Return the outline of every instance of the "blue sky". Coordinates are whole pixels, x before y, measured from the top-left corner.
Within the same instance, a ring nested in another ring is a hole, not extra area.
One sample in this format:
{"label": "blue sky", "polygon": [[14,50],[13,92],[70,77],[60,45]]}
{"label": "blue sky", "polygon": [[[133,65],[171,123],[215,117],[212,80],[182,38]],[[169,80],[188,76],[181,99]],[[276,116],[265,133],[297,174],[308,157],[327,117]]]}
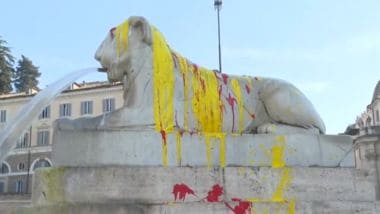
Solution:
{"label": "blue sky", "polygon": [[[227,73],[281,78],[291,82],[302,90],[311,100],[326,123],[328,134],[343,132],[348,124],[354,122],[356,115],[360,114],[371,100],[374,87],[380,77],[380,0],[314,0],[290,1],[224,0],[221,13],[222,33],[223,70]],[[12,49],[12,53],[18,58],[23,54],[28,57],[39,67],[42,74],[39,84],[42,88],[69,72],[80,68],[98,66],[92,55],[110,28],[117,25],[132,15],[144,16],[161,30],[172,47],[193,61],[209,68],[218,68],[216,14],[213,7],[213,0],[193,0],[189,1],[169,0],[140,0],[108,1],[70,0],[60,1],[38,0],[16,0],[8,1],[2,0],[0,18],[0,34]],[[99,74],[84,79],[106,79],[105,75]]]}

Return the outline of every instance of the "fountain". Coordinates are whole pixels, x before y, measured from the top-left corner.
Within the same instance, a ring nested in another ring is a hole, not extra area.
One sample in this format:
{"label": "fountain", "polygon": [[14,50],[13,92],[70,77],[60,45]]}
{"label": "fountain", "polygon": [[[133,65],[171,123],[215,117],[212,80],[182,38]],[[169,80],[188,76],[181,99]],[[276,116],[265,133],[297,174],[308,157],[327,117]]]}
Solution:
{"label": "fountain", "polygon": [[71,72],[59,80],[51,84],[46,88],[42,91],[37,94],[32,100],[23,107],[15,117],[15,118],[7,123],[3,130],[0,131],[0,162],[4,161],[7,155],[16,145],[17,140],[22,132],[27,129],[35,118],[41,113],[43,109],[51,103],[55,97],[59,95],[62,91],[66,89],[77,79],[98,70],[97,68],[89,68]]}

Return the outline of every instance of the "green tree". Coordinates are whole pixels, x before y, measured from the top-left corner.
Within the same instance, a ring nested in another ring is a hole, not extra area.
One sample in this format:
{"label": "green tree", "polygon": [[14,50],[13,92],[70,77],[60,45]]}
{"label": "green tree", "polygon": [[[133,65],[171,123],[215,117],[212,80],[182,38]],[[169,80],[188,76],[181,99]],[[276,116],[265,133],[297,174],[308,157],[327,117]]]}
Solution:
{"label": "green tree", "polygon": [[22,59],[18,60],[18,65],[17,65],[14,77],[14,85],[16,89],[17,92],[24,92],[28,90],[34,88],[38,89],[38,84],[39,82],[37,78],[41,76],[41,74],[38,70],[38,67],[34,66],[31,60],[26,57],[22,55]]}
{"label": "green tree", "polygon": [[0,37],[0,94],[4,94],[8,93],[12,91],[12,79],[11,79],[14,72],[13,65],[14,61],[14,57],[11,55],[10,48],[6,46],[7,42]]}

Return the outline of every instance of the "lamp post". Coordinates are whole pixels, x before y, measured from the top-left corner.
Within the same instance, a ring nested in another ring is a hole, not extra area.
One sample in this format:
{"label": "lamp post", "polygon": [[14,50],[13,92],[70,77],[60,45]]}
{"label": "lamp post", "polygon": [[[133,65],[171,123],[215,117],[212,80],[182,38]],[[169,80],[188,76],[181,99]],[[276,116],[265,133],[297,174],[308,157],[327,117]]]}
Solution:
{"label": "lamp post", "polygon": [[218,46],[219,62],[219,72],[222,72],[222,65],[221,52],[220,29],[220,12],[222,5],[222,0],[214,0],[214,6],[217,11],[218,30]]}

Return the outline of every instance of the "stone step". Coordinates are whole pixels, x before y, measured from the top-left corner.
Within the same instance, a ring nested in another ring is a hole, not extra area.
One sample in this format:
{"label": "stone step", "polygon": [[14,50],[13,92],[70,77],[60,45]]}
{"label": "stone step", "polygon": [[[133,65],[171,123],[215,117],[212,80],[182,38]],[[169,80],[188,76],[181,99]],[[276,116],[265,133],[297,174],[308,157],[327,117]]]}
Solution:
{"label": "stone step", "polygon": [[34,205],[46,205],[60,203],[113,203],[118,202],[132,204],[136,203],[145,204],[161,204],[172,203],[176,201],[195,202],[202,201],[226,201],[238,198],[255,202],[308,201],[343,201],[360,202],[364,201],[371,202],[376,200],[376,195],[373,176],[352,168],[320,168],[300,167],[275,169],[266,167],[232,167],[220,168],[194,167],[119,167],[62,167],[36,170],[33,187],[32,201]]}
{"label": "stone step", "polygon": [[133,204],[81,204],[73,203],[49,205],[44,206],[24,207],[20,208],[14,213],[19,214],[80,214],[153,214],[195,214],[193,213],[202,214],[259,214],[266,213],[270,214],[274,213],[279,214],[322,214],[352,214],[356,213],[365,214],[375,214],[380,213],[380,204],[373,202],[362,202],[332,201],[328,202],[322,201],[315,201],[311,202],[301,201],[290,206],[286,203],[262,203],[264,202],[251,203],[245,206],[245,204],[230,201],[226,203],[208,203],[202,202],[159,204],[161,205]]}

